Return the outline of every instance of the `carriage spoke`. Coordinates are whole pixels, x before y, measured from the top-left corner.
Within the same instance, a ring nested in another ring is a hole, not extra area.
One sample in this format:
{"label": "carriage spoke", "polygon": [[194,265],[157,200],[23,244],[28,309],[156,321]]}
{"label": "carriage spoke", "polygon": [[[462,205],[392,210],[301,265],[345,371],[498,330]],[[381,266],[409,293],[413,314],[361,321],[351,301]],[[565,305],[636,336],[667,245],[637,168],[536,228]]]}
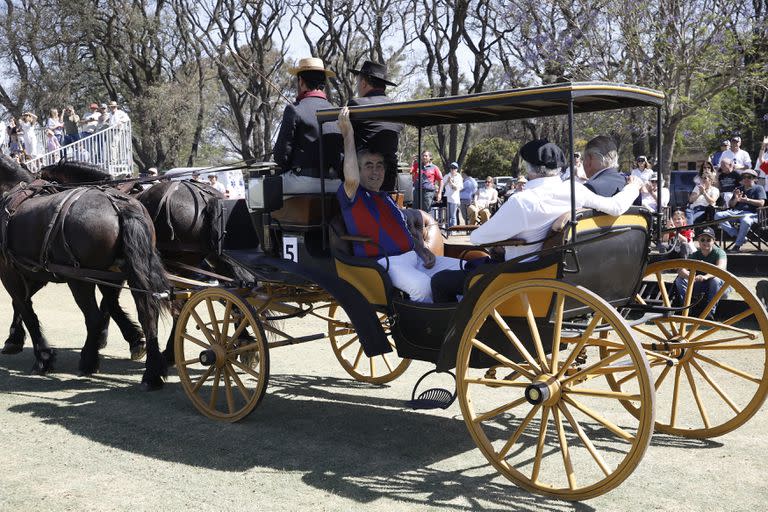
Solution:
{"label": "carriage spoke", "polygon": [[654,384],[654,387],[657,392],[659,389],[666,377],[669,373],[672,367],[672,366],[667,365],[662,371],[656,380]]}
{"label": "carriage spoke", "polygon": [[535,375],[529,371],[488,346],[479,340],[472,338],[472,346],[478,349],[508,367],[522,374],[532,381],[535,377]]}
{"label": "carriage spoke", "polygon": [[567,440],[563,426],[559,408],[553,406],[553,421],[555,425],[559,441],[560,449],[570,489],[572,490],[576,488],[576,481]]}
{"label": "carriage spoke", "polygon": [[[661,341],[666,341],[672,338],[673,337],[671,332],[666,328],[661,320],[662,319],[654,319],[653,322],[663,334],[666,337]],[[637,327],[634,328],[637,329]]]}
{"label": "carriage spoke", "polygon": [[542,371],[548,373],[547,360],[536,320],[527,294],[523,293],[521,296],[521,300],[526,313],[526,317],[529,329]]}
{"label": "carriage spoke", "polygon": [[562,329],[564,306],[565,297],[558,292],[555,307],[554,328],[551,351],[551,361],[550,368],[553,373],[558,368],[560,345],[560,338],[562,334]]}
{"label": "carriage spoke", "polygon": [[565,391],[570,395],[574,395],[589,396],[599,398],[617,399],[621,400],[638,401],[642,401],[641,395],[619,392],[605,390],[584,388],[572,388]]}
{"label": "carriage spoke", "polygon": [[390,373],[394,371],[393,368],[390,363],[385,354],[383,354],[379,357],[381,357],[383,361],[389,372]]}
{"label": "carriage spoke", "polygon": [[621,386],[623,384],[627,382],[633,378],[637,376],[637,371],[633,369],[629,374],[621,378],[621,379],[617,380],[617,385]]}
{"label": "carriage spoke", "polygon": [[349,347],[355,343],[359,340],[359,336],[355,335],[354,337],[349,340],[349,341],[338,347],[339,351],[342,352]]}
{"label": "carriage spoke", "polygon": [[375,358],[370,356],[369,361],[370,376],[375,376]]}
{"label": "carriage spoke", "polygon": [[236,360],[232,360],[231,363],[236,366],[243,371],[247,373],[253,377],[258,380],[260,379],[260,374],[256,371],[249,367],[243,364]]}
{"label": "carriage spoke", "polygon": [[[660,336],[637,326],[634,326],[633,329],[638,332],[642,334],[659,342],[663,343],[667,342],[669,338],[667,337]],[[660,327],[661,327],[660,321],[655,323]]]}
{"label": "carriage spoke", "polygon": [[230,375],[235,382],[238,389],[246,402],[250,402],[251,398],[250,394],[247,388],[234,370],[231,365],[228,365]]}
{"label": "carriage spoke", "polygon": [[589,340],[592,333],[602,319],[602,315],[598,314],[595,314],[588,325],[581,338],[576,344],[576,345],[572,350],[568,357],[564,362],[557,375],[557,379],[561,379],[567,370],[574,361]]}
{"label": "carriage spoke", "polygon": [[665,307],[670,308],[671,304],[664,280],[663,279],[661,272],[656,272],[655,274],[657,281],[660,293]]}
{"label": "carriage spoke", "polygon": [[233,396],[232,392],[231,381],[229,374],[228,366],[224,366],[223,369],[225,388],[225,393],[228,409],[230,414],[233,414],[235,411],[235,405]]}
{"label": "carriage spoke", "polygon": [[705,407],[702,401],[700,396],[694,379],[692,373],[690,369],[690,365],[686,364],[684,367],[687,379],[702,419],[704,423],[705,428],[710,428],[710,423],[709,418]]}
{"label": "carriage spoke", "polygon": [[195,357],[190,359],[185,360],[178,365],[181,366],[185,367],[194,364],[201,362],[200,361],[199,355]]}
{"label": "carriage spoke", "polygon": [[248,318],[244,317],[239,324],[232,336],[227,340],[226,344],[228,346],[235,342],[239,337],[248,324]]}
{"label": "carriage spoke", "polygon": [[508,339],[528,363],[537,373],[541,373],[541,369],[527,349],[523,345],[517,337],[511,330],[506,322],[496,309],[494,309],[492,314],[493,318],[499,327],[504,333]]}
{"label": "carriage spoke", "polygon": [[749,309],[735,315],[724,321],[720,322],[716,325],[712,325],[711,328],[700,333],[694,338],[687,341],[692,342],[700,341],[703,338],[714,334],[720,330],[728,327],[734,327],[730,330],[735,330],[740,333],[744,331],[736,328],[732,325],[750,316],[754,315],[753,309]]}
{"label": "carriage spoke", "polygon": [[209,408],[216,410],[216,402],[218,397],[218,393],[219,383],[221,375],[221,369],[217,368],[215,372],[214,380],[213,382],[211,394],[209,402]]}
{"label": "carriage spoke", "polygon": [[472,418],[472,421],[476,423],[481,423],[490,419],[498,415],[513,409],[527,402],[527,399],[524,395],[523,397],[508,403],[502,405],[487,412]]}
{"label": "carriage spoke", "polygon": [[214,345],[218,343],[216,341],[213,337],[205,322],[201,318],[197,312],[194,309],[190,312],[195,321],[198,327],[203,333],[210,344],[210,345]]}
{"label": "carriage spoke", "polygon": [[183,335],[184,339],[185,339],[205,349],[209,349],[212,345],[206,343],[191,335],[185,332]]}
{"label": "carriage spoke", "polygon": [[732,367],[724,363],[720,362],[698,353],[694,354],[695,359],[696,358],[742,378],[753,382],[757,384],[761,384],[761,379],[745,372]]}
{"label": "carriage spoke", "polygon": [[732,400],[709,375],[699,364],[696,360],[690,360],[691,364],[699,373],[704,379],[726,403],[734,412],[738,414],[740,410],[735,404]]}
{"label": "carriage spoke", "polygon": [[192,393],[196,393],[210,376],[213,372],[215,366],[210,366],[201,376],[195,383],[192,389]]}
{"label": "carriage spoke", "polygon": [[485,378],[465,378],[464,381],[469,384],[477,384],[487,386],[503,387],[520,388],[527,388],[529,384],[521,382],[517,382],[505,380],[501,380]]}
{"label": "carriage spoke", "polygon": [[221,333],[219,327],[217,318],[213,307],[213,303],[210,297],[205,299],[207,308],[211,322],[212,329],[214,334],[217,339],[221,339]]}
{"label": "carriage spoke", "polygon": [[[535,415],[541,407],[541,405],[534,405],[513,434],[499,451],[498,454],[498,458],[501,459],[505,458],[510,449],[511,449],[523,433]],[[481,420],[475,418],[475,420],[478,424]]]}
{"label": "carriage spoke", "polygon": [[256,352],[261,344],[258,342],[254,342],[247,345],[228,351],[227,354],[229,356],[234,356],[256,350]]}
{"label": "carriage spoke", "polygon": [[760,349],[764,350],[766,347],[765,343],[755,343],[753,344],[730,344],[726,345],[718,344],[704,345],[696,347],[699,350],[706,350],[710,351],[717,350],[751,350]]}
{"label": "carriage spoke", "polygon": [[226,301],[225,310],[223,316],[223,324],[221,329],[221,333],[222,337],[226,339],[228,335],[229,325],[232,318],[232,311],[233,303],[229,300]]}
{"label": "carriage spoke", "polygon": [[548,424],[549,407],[545,406],[542,409],[539,432],[536,449],[535,457],[531,477],[532,482],[537,482],[541,463],[543,454],[543,450],[545,443]]}
{"label": "carriage spoke", "polygon": [[679,394],[679,388],[681,372],[682,368],[678,365],[675,369],[674,384],[672,402],[671,406],[670,421],[670,426],[674,427],[676,422],[677,410]]}
{"label": "carriage spoke", "polygon": [[609,430],[621,438],[627,441],[632,441],[636,438],[634,436],[612,422],[587,406],[578,401],[574,398],[570,396],[565,396],[564,398],[568,403],[604,426]]}
{"label": "carriage spoke", "polygon": [[571,426],[583,443],[592,457],[605,475],[605,476],[609,476],[611,472],[608,466],[580,425],[573,415],[563,402],[559,402],[558,406],[569,422]]}
{"label": "carriage spoke", "polygon": [[607,366],[620,359],[628,355],[628,353],[626,349],[616,352],[586,367],[562,380],[561,385],[564,385],[581,378],[600,368]]}
{"label": "carriage spoke", "polygon": [[363,350],[362,345],[358,348],[358,351],[355,360],[354,359],[353,369],[357,369],[360,362],[363,354]]}

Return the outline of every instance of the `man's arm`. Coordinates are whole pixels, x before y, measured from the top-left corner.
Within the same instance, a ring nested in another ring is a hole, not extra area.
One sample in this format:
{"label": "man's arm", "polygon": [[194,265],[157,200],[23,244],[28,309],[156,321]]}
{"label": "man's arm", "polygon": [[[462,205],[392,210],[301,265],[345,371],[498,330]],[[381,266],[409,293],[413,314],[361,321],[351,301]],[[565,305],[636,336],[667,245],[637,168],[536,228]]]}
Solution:
{"label": "man's arm", "polygon": [[354,131],[349,118],[349,110],[346,106],[341,109],[338,120],[340,129],[344,143],[344,187],[345,193],[350,200],[355,197],[360,181],[360,177],[354,138]]}
{"label": "man's arm", "polygon": [[642,186],[643,182],[635,176],[631,176],[626,185],[622,190],[613,196],[609,197],[603,197],[595,193],[585,186],[576,185],[577,194],[581,195],[583,207],[589,208],[593,208],[610,215],[616,216],[620,215],[629,209],[637,197]]}
{"label": "man's arm", "polygon": [[287,169],[290,163],[292,152],[293,135],[294,137],[296,118],[295,106],[289,104],[285,109],[278,136],[273,149],[273,159],[281,169]]}
{"label": "man's arm", "polygon": [[470,240],[475,245],[500,241],[515,237],[520,233],[528,229],[528,213],[517,198],[513,195],[509,200],[505,202],[494,216],[471,233]]}

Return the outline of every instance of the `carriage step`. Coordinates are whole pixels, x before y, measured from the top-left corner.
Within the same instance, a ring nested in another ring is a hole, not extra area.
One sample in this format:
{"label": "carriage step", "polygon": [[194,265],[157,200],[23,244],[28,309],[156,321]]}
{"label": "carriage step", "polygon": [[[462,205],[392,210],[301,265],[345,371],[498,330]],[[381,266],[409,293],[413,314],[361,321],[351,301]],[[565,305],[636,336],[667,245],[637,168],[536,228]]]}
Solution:
{"label": "carriage step", "polygon": [[[456,400],[455,383],[456,379],[454,374],[449,371],[440,371],[435,369],[427,372],[418,380],[413,389],[411,400],[404,402],[405,406],[414,410],[439,409],[446,409]],[[419,386],[424,379],[434,373],[446,373],[452,377],[454,384],[454,391],[453,393],[446,389],[442,388],[430,388],[421,393],[416,398],[416,393]]]}

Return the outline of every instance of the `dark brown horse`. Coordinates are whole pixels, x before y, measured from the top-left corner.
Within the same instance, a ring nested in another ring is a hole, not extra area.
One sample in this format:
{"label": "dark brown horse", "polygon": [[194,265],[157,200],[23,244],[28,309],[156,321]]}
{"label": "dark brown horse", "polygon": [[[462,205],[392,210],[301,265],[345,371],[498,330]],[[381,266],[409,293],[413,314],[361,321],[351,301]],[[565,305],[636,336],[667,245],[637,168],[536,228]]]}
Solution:
{"label": "dark brown horse", "polygon": [[168,304],[160,296],[169,288],[160,259],[154,247],[154,229],[145,209],[138,201],[116,191],[92,187],[80,187],[57,192],[44,182],[33,182],[33,175],[8,158],[0,156],[0,191],[5,195],[0,206],[7,214],[0,216],[0,277],[32,339],[35,358],[33,372],[43,374],[52,371],[55,355],[41,331],[38,319],[32,308],[32,296],[48,282],[66,282],[85,317],[88,334],[81,353],[79,368],[81,375],[97,372],[99,361],[99,345],[106,335],[109,318],[104,308],[99,308],[95,296],[96,280],[108,306],[117,305],[118,287],[125,279],[132,290],[140,322],[147,340],[147,362],[141,385],[146,389],[156,389],[162,386],[168,368],[159,350],[157,335],[158,315]]}
{"label": "dark brown horse", "polygon": [[[143,184],[147,188],[128,182],[120,188],[131,190],[148,211],[155,227],[157,248],[166,262],[176,262],[198,267],[205,267],[218,274],[240,281],[251,281],[254,277],[241,266],[232,263],[221,255],[220,248],[224,236],[222,194],[206,184],[185,180]],[[57,164],[45,167],[41,171],[41,178],[63,184],[94,183],[114,183],[111,176],[97,167],[87,163],[72,161],[62,161]],[[123,336],[131,345],[132,358],[135,358],[137,346],[134,340],[141,338],[141,333],[115,301],[108,304],[102,303],[119,327]],[[15,316],[4,351],[21,350],[24,334]],[[168,363],[173,365],[173,329],[166,347],[165,356]]]}

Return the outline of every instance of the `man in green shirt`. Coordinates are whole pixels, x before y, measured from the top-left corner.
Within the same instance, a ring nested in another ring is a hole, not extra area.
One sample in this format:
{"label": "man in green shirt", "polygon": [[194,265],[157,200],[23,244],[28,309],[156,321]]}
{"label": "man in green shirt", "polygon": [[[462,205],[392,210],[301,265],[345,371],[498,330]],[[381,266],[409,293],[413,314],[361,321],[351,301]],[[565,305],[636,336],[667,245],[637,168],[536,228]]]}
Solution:
{"label": "man in green shirt", "polygon": [[[715,244],[715,233],[711,227],[705,227],[696,238],[699,249],[690,255],[689,259],[702,261],[716,266],[725,270],[727,266],[727,257],[725,251]],[[711,274],[699,274],[694,277],[694,287],[692,297],[696,297],[703,294],[706,298],[701,304],[701,309],[711,300],[723,285],[723,281]],[[682,304],[686,294],[689,276],[689,270],[681,268],[675,281],[675,285],[678,298]],[[707,316],[713,316],[716,308],[716,304]],[[697,316],[696,312],[692,311],[690,316]],[[721,298],[728,296],[726,291]]]}

